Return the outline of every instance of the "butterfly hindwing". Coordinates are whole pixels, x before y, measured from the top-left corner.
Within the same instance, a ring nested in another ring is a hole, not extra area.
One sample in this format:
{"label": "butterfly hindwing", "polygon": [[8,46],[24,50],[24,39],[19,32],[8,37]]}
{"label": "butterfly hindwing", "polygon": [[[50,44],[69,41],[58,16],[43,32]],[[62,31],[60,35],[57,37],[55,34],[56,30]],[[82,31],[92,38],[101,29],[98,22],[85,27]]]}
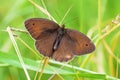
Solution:
{"label": "butterfly hindwing", "polygon": [[38,40],[36,40],[35,44],[36,48],[39,52],[45,56],[50,57],[52,56],[53,52],[53,45],[57,35],[57,32],[56,31],[51,34],[47,34],[47,35],[42,37]]}
{"label": "butterfly hindwing", "polygon": [[65,35],[63,36],[57,49],[53,54],[52,58],[53,58],[57,61],[64,62],[69,60],[73,58],[74,55],[72,51],[73,43],[69,36],[67,34],[63,34]]}

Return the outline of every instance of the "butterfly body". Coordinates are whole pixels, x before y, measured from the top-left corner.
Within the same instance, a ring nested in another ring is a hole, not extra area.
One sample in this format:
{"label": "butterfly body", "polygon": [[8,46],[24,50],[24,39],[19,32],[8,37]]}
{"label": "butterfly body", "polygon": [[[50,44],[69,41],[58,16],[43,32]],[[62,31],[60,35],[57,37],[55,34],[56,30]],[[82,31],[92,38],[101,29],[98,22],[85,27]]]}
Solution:
{"label": "butterfly body", "polygon": [[64,25],[58,29],[57,32],[57,36],[53,46],[53,51],[55,51],[57,49],[62,38],[65,33],[66,30],[64,28],[65,26]]}
{"label": "butterfly body", "polygon": [[67,28],[66,30],[64,25],[61,26],[63,27],[61,27],[56,23],[50,20],[41,18],[32,18],[25,21],[25,26],[28,31],[30,34],[35,40],[35,45],[38,51],[45,56],[50,57],[58,61],[62,61],[61,62],[70,60],[71,59],[75,56],[73,55],[81,55],[93,52],[95,49],[95,47],[91,40],[85,35],[77,31],[68,29]]}

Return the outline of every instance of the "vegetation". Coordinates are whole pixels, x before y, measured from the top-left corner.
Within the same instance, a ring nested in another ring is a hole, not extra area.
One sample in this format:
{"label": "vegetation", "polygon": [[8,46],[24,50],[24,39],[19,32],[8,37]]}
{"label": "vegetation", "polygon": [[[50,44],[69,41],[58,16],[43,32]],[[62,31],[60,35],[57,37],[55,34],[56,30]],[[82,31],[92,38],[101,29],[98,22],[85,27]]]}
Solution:
{"label": "vegetation", "polygon": [[[0,4],[1,5],[0,10],[0,18],[1,16],[0,23],[1,27],[0,32],[0,80],[49,80],[47,79],[56,80],[109,80],[119,80],[120,78],[120,49],[119,51],[120,45],[120,4],[119,6],[120,1],[118,0],[10,0],[9,2],[5,0],[2,0]],[[47,18],[55,21],[59,24],[65,24],[67,28],[77,30],[85,34],[92,39],[96,46],[96,50],[92,53],[87,55],[79,56],[77,56],[72,60],[68,62],[64,63],[57,62],[52,59],[45,58],[37,52],[37,51],[34,46],[34,41],[26,31],[24,24],[25,19],[34,18],[32,17],[43,18]]]}

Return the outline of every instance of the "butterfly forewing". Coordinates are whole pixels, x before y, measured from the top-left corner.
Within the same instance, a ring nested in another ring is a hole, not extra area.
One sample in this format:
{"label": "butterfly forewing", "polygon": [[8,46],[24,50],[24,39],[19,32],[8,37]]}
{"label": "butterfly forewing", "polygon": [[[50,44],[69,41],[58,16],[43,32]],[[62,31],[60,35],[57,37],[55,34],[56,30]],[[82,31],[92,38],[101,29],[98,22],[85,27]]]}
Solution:
{"label": "butterfly forewing", "polygon": [[[47,34],[48,33],[49,34],[50,32],[54,31],[59,28],[59,25],[52,21],[47,19],[43,19],[43,18],[32,18],[32,19],[29,19],[25,21],[25,27],[26,27],[26,29],[28,30],[32,37],[37,40],[42,37],[41,36],[47,36],[45,34]],[[44,34],[44,33],[46,33]]]}
{"label": "butterfly forewing", "polygon": [[95,47],[91,40],[85,35],[84,34],[77,31],[68,29],[67,32],[68,35],[70,36],[74,43],[74,47],[72,49],[75,55],[81,55],[89,53],[95,50]]}

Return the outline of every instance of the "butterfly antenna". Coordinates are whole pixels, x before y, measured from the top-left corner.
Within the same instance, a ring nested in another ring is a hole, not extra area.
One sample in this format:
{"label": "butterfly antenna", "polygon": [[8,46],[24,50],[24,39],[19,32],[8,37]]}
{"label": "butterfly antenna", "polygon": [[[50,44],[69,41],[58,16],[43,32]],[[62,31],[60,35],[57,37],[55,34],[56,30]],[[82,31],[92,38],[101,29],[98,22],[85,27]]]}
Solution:
{"label": "butterfly antenna", "polygon": [[70,9],[69,7],[67,11],[60,22],[60,26],[62,24],[65,18],[68,14],[72,8],[73,6],[74,5],[70,6]]}

